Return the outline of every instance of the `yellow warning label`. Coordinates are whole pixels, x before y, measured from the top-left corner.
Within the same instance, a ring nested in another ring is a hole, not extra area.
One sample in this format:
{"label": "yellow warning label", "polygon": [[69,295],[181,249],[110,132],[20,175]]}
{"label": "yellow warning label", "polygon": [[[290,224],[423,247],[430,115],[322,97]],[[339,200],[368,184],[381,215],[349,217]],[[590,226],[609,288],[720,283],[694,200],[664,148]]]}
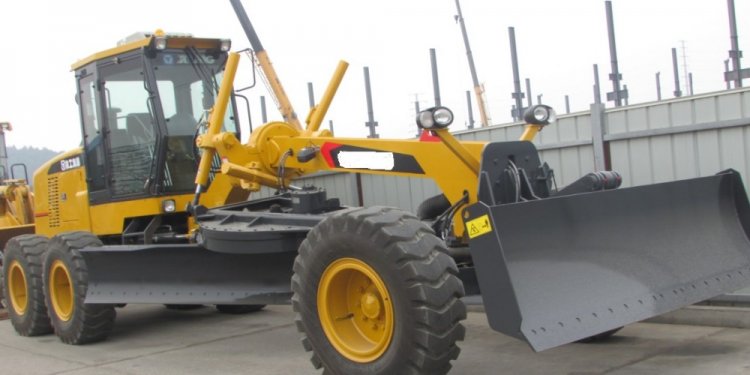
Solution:
{"label": "yellow warning label", "polygon": [[488,215],[484,215],[477,218],[466,222],[467,233],[468,233],[470,238],[472,238],[491,232],[492,230],[490,222]]}

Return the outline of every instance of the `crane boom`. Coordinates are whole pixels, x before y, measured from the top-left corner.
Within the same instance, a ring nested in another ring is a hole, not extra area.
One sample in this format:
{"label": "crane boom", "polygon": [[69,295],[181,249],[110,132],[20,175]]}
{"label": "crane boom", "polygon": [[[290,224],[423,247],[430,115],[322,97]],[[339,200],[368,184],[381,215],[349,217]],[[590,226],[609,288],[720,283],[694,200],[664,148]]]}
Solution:
{"label": "crane boom", "polygon": [[489,126],[489,116],[487,112],[483,86],[479,83],[468,38],[460,6],[459,0],[455,0],[458,14],[456,19],[460,26],[465,46],[475,94],[480,114],[481,126],[484,127]]}
{"label": "crane boom", "polygon": [[299,120],[286,93],[266,51],[263,46],[248,17],[240,0],[230,0],[232,6],[257,58],[257,64],[260,66],[262,73],[265,77],[275,99],[279,109],[285,121],[297,128],[298,130],[302,130]]}

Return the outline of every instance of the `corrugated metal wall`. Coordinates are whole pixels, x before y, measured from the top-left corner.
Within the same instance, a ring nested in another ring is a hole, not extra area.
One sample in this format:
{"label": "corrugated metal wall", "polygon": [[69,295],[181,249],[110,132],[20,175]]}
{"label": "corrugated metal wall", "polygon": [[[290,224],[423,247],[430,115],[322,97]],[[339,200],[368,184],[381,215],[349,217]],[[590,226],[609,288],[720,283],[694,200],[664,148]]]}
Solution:
{"label": "corrugated metal wall", "polygon": [[609,141],[613,169],[623,174],[625,185],[639,185],[709,175],[728,168],[736,169],[744,176],[750,176],[748,160],[750,153],[750,90],[736,90],[727,92],[690,97],[683,99],[608,110],[606,116],[605,140]]}
{"label": "corrugated metal wall", "polygon": [[[623,174],[624,186],[640,185],[713,174],[728,168],[736,169],[744,176],[750,176],[750,89],[739,89],[624,107],[607,109],[602,113],[593,113],[603,119],[603,142],[608,145],[612,169]],[[595,170],[591,112],[581,112],[560,116],[558,122],[543,130],[534,141],[541,154],[541,158],[553,168],[558,186],[565,186],[588,172]],[[371,175],[361,175],[362,205],[385,205],[399,207],[413,212],[423,200],[439,193],[437,186],[429,179]],[[329,197],[339,197],[345,205],[358,205],[358,197],[356,175],[345,173],[324,173],[302,179],[296,184],[309,184],[326,187]],[[454,133],[458,139],[473,141],[504,141],[518,139],[522,131],[522,124],[516,123]],[[261,195],[272,194],[267,189]]]}

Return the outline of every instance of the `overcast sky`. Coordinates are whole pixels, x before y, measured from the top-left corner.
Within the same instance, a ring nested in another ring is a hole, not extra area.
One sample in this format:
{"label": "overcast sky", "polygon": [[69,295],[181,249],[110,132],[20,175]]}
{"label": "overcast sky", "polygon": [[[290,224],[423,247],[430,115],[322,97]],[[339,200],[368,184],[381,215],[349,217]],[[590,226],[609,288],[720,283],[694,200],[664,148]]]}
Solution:
{"label": "overcast sky", "polygon": [[[375,116],[382,137],[407,138],[415,133],[413,116],[415,97],[423,108],[433,104],[429,49],[436,47],[443,105],[453,108],[457,118],[453,129],[465,129],[467,114],[465,92],[473,87],[459,27],[454,20],[456,0],[389,0],[367,1],[339,0],[244,0],[244,5],[287,90],[298,113],[304,118],[308,110],[307,83],[312,81],[319,99],[339,59],[347,60],[351,65],[324,124],[333,119],[336,135],[361,137],[367,135],[363,66],[370,66]],[[227,0],[139,0],[117,1],[85,0],[0,1],[0,40],[4,50],[0,64],[0,120],[13,122],[14,131],[6,136],[9,145],[47,147],[58,151],[76,147],[80,141],[79,119],[74,99],[75,84],[70,64],[97,51],[113,47],[118,40],[136,31],[151,31],[157,28],[199,36],[232,38],[234,50],[249,46]],[[509,123],[513,86],[509,47],[508,26],[515,27],[522,80],[531,78],[533,96],[543,94],[542,101],[564,112],[564,96],[569,94],[572,111],[586,110],[593,99],[593,64],[598,64],[603,94],[611,90],[610,67],[604,0],[534,0],[516,1],[462,0],[461,4],[480,81],[485,84],[492,124]],[[662,95],[669,98],[674,88],[671,64],[671,47],[677,47],[682,70],[684,41],[688,69],[693,75],[695,93],[722,90],[725,86],[722,76],[730,45],[726,0],[613,0],[618,55],[624,82],[629,87],[631,104],[656,100],[655,72],[661,72]],[[741,50],[750,57],[750,0],[736,0]],[[254,126],[260,124],[259,95],[268,95],[260,86],[249,93]],[[239,75],[237,86],[249,83],[248,73]],[[270,119],[279,119],[278,111],[269,107]],[[743,67],[750,67],[750,59],[743,59]],[[240,68],[250,72],[247,61]]]}

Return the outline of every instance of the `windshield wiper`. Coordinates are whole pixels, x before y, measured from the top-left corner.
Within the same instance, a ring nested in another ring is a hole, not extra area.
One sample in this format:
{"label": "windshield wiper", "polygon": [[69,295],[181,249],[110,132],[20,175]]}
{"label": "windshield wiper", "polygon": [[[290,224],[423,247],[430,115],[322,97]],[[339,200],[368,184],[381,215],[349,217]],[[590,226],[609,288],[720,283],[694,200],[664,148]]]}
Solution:
{"label": "windshield wiper", "polygon": [[214,96],[218,94],[218,84],[215,78],[215,71],[207,69],[208,63],[198,51],[195,47],[191,46],[184,49],[192,66],[196,73],[203,83],[205,87],[208,87]]}

